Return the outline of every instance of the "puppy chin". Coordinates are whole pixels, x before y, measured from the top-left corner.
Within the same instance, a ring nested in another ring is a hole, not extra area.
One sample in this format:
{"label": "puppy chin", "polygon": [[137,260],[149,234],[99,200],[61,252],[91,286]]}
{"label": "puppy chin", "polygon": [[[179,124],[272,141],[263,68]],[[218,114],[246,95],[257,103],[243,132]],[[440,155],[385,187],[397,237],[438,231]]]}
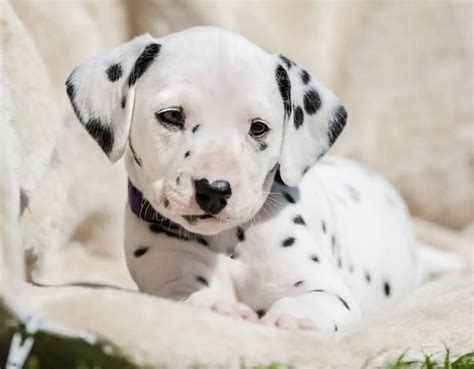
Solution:
{"label": "puppy chin", "polygon": [[180,223],[185,229],[191,232],[204,235],[214,235],[232,228],[240,224],[240,220],[231,220],[223,221],[213,218],[207,219],[202,219],[194,221],[190,224],[187,220],[183,219]]}

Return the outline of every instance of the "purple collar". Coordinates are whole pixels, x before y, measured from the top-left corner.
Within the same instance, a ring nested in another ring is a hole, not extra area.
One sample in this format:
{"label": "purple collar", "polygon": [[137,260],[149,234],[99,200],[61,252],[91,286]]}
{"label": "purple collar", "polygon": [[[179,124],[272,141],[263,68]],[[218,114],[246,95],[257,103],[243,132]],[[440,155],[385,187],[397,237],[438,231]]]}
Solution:
{"label": "purple collar", "polygon": [[209,245],[202,235],[191,233],[178,224],[171,221],[170,219],[166,218],[154,209],[150,202],[144,198],[140,190],[134,186],[130,180],[128,182],[128,200],[131,211],[140,219],[148,223],[150,231],[157,233],[163,233],[170,237],[189,241],[194,240],[206,246]]}

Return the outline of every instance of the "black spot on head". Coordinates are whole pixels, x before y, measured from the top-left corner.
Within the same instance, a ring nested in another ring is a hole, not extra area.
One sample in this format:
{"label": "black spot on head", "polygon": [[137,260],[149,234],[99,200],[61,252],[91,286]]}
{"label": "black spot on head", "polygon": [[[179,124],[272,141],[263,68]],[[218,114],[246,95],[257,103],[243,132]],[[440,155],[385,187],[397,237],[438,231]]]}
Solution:
{"label": "black spot on head", "polygon": [[365,275],[365,279],[367,282],[368,283],[372,282],[371,281],[371,274],[368,272],[366,272]]}
{"label": "black spot on head", "polygon": [[283,192],[282,194],[285,199],[289,202],[293,204],[296,202],[292,195],[286,192]]}
{"label": "black spot on head", "polygon": [[260,309],[256,311],[256,313],[259,319],[263,317],[266,313],[266,310],[262,309]]}
{"label": "black spot on head", "polygon": [[160,51],[161,45],[156,43],[152,43],[145,47],[143,51],[137,59],[133,68],[129,76],[128,85],[130,86],[134,85],[139,78],[144,74],[149,67]]}
{"label": "black spot on head", "polygon": [[195,277],[196,281],[201,284],[207,287],[209,286],[208,280],[202,276],[199,275]]}
{"label": "black spot on head", "polygon": [[303,99],[304,107],[305,110],[307,114],[312,115],[313,115],[318,111],[321,106],[321,101],[320,97],[318,93],[315,89],[309,89],[305,94]]}
{"label": "black spot on head", "polygon": [[126,96],[123,96],[121,100],[121,106],[123,110],[126,106],[126,100],[127,102]]}
{"label": "black spot on head", "polygon": [[302,280],[298,281],[294,283],[294,287],[298,287],[302,285],[304,282],[305,281]]}
{"label": "black spot on head", "polygon": [[107,76],[110,81],[114,82],[121,78],[123,72],[122,69],[121,65],[118,63],[117,64],[113,64],[109,66],[106,70],[106,72]]}
{"label": "black spot on head", "polygon": [[23,190],[21,190],[20,193],[20,216],[23,215],[23,214],[25,210],[29,205],[29,198]]}
{"label": "black spot on head", "polygon": [[283,102],[285,114],[284,118],[290,117],[291,111],[291,83],[287,73],[283,66],[279,65],[276,69],[275,75],[278,86]]}
{"label": "black spot on head", "polygon": [[306,70],[302,70],[300,74],[302,82],[304,83],[302,84],[308,84],[310,82],[311,78],[309,74]]}
{"label": "black spot on head", "polygon": [[293,222],[296,224],[302,225],[306,225],[306,224],[302,216],[300,215],[298,215],[293,218]]}
{"label": "black spot on head", "polygon": [[294,121],[294,125],[296,129],[300,129],[299,128],[304,122],[304,113],[302,108],[298,104],[294,110],[294,117],[293,115]]}
{"label": "black spot on head", "polygon": [[338,299],[339,299],[346,309],[350,311],[350,308],[347,302],[341,297],[337,295]]}
{"label": "black spot on head", "polygon": [[141,247],[137,249],[134,252],[134,256],[136,257],[140,257],[142,256],[148,251],[149,247]]}
{"label": "black spot on head", "polygon": [[292,65],[295,65],[295,63],[285,56],[283,55],[279,55],[280,58],[284,63],[288,69],[291,69]]}
{"label": "black spot on head", "polygon": [[112,150],[114,142],[114,138],[112,128],[104,125],[99,118],[92,118],[86,123],[85,127],[89,134],[94,138],[105,153],[109,155]]}
{"label": "black spot on head", "polygon": [[389,297],[391,293],[391,288],[390,284],[386,281],[384,283],[384,292],[385,296]]}
{"label": "black spot on head", "polygon": [[200,126],[200,124],[195,125],[192,129],[192,133],[196,133]]}
{"label": "black spot on head", "polygon": [[293,237],[287,237],[284,241],[283,239],[282,246],[284,247],[288,247],[293,245],[295,241],[295,238]]}
{"label": "black spot on head", "polygon": [[187,151],[184,156],[184,158],[188,158],[190,156],[191,152],[189,151]]}
{"label": "black spot on head", "polygon": [[340,105],[334,114],[333,118],[331,119],[329,123],[328,138],[330,144],[333,144],[334,142],[342,131],[345,126],[347,118],[347,113],[345,109],[342,105]]}
{"label": "black spot on head", "polygon": [[310,257],[313,262],[319,262],[320,260],[318,256],[316,255],[311,255]]}
{"label": "black spot on head", "polygon": [[238,226],[236,234],[239,241],[241,242],[245,240],[245,233],[243,228],[239,227]]}
{"label": "black spot on head", "polygon": [[324,220],[321,220],[321,226],[324,234],[325,232],[326,234],[327,229],[326,228],[326,224]]}

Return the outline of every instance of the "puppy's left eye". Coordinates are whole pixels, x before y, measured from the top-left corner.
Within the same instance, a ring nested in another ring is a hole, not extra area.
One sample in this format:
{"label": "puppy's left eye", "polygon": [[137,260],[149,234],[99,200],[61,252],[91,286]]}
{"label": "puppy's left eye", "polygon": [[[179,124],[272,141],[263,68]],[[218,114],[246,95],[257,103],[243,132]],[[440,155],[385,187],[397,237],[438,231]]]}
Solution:
{"label": "puppy's left eye", "polygon": [[171,108],[173,109],[168,109],[155,113],[156,118],[162,123],[166,125],[173,126],[181,128],[184,124],[184,117],[182,111],[182,109],[178,108]]}
{"label": "puppy's left eye", "polygon": [[259,120],[253,120],[250,127],[249,134],[254,138],[260,138],[264,136],[269,130],[269,127],[263,122]]}

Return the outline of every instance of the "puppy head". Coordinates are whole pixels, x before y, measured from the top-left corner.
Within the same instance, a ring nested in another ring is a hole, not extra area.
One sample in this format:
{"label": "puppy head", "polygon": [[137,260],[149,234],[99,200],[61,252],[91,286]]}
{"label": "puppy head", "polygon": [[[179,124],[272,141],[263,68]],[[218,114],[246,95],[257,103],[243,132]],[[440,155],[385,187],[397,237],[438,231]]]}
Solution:
{"label": "puppy head", "polygon": [[207,234],[216,233],[250,220],[261,207],[267,196],[279,166],[283,181],[290,186],[296,185],[304,174],[329,148],[344,126],[346,114],[335,96],[287,58],[268,54],[239,35],[211,27],[198,27],[157,39],[143,35],[77,67],[66,81],[67,91],[79,120],[112,161],[117,161],[127,150],[126,163],[131,179],[158,212],[192,232]]}

